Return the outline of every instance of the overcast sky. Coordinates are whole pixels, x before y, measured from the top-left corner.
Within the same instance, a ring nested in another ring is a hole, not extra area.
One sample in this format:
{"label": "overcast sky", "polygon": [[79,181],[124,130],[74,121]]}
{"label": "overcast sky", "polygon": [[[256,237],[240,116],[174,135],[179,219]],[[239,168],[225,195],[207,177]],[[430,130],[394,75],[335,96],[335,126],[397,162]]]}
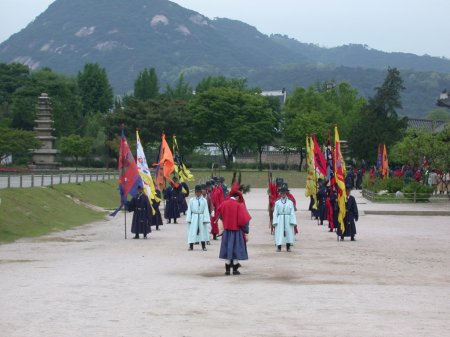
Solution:
{"label": "overcast sky", "polygon": [[[372,48],[389,52],[396,51],[450,58],[450,0],[281,0],[173,0],[182,6],[196,11],[210,18],[221,17],[240,20],[254,26],[264,34],[276,33],[285,34],[302,42],[312,43],[325,47],[332,47],[351,43],[366,44]],[[56,0],[0,0],[0,43],[11,35],[19,31]]]}

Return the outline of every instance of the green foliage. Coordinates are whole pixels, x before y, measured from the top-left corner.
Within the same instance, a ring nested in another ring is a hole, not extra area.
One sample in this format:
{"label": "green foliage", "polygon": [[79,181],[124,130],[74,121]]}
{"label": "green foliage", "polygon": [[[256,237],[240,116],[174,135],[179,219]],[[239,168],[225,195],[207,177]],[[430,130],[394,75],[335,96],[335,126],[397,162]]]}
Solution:
{"label": "green foliage", "polygon": [[324,144],[329,130],[333,130],[335,124],[339,125],[340,136],[343,140],[348,136],[354,124],[361,109],[365,105],[365,100],[357,95],[357,91],[347,83],[343,82],[327,90],[325,83],[319,85],[315,88],[311,86],[306,89],[302,88],[298,88],[289,96],[285,107],[283,111],[283,122],[282,127],[284,139],[284,145],[291,148],[300,149],[305,147],[305,143],[306,135],[316,134],[319,144]]}
{"label": "green foliage", "polygon": [[221,151],[224,159],[227,166],[231,166],[233,157],[238,151],[255,146],[261,146],[269,143],[273,136],[276,125],[276,120],[270,108],[268,101],[264,97],[232,87],[214,87],[196,94],[189,104],[189,110],[192,116],[192,126],[195,130],[199,130],[195,134],[195,140],[199,145],[203,143],[215,143]]}
{"label": "green foliage", "polygon": [[391,151],[391,156],[396,159],[397,162],[406,163],[414,167],[418,167],[423,163],[423,159],[426,158],[432,167],[440,168],[446,172],[450,167],[450,127],[447,127],[443,132],[436,134],[422,130],[408,130],[402,140],[398,141],[393,147]]}
{"label": "green foliage", "polygon": [[39,148],[41,144],[36,138],[36,133],[32,131],[28,131],[8,128],[0,127],[0,161],[1,161],[10,155],[14,157],[26,156],[31,157],[31,153],[30,150]]}
{"label": "green foliage", "polygon": [[387,181],[385,183],[385,185],[388,192],[389,193],[396,193],[397,191],[401,191],[404,185],[404,181],[403,177],[390,177],[383,180]]}
{"label": "green foliage", "polygon": [[411,181],[411,183],[404,185],[402,191],[407,199],[413,200],[417,202],[424,202],[428,201],[431,196],[433,192],[433,187],[414,181]]}
{"label": "green foliage", "polygon": [[84,138],[78,135],[68,135],[70,136],[60,138],[60,150],[63,155],[71,156],[75,157],[76,162],[78,162],[78,158],[86,156],[90,153],[92,144],[92,138]]}
{"label": "green foliage", "polygon": [[438,121],[436,120],[443,121],[449,121],[450,119],[450,112],[448,109],[442,108],[437,108],[433,110],[432,110],[427,113],[426,118],[431,120]]}
{"label": "green foliage", "polygon": [[140,100],[147,100],[156,98],[159,94],[159,83],[158,78],[156,72],[154,68],[149,69],[145,68],[138,76],[139,77],[135,80],[134,87],[134,97]]}
{"label": "green foliage", "polygon": [[196,88],[196,93],[201,93],[213,88],[233,88],[239,91],[245,90],[247,85],[247,80],[244,78],[228,78],[224,76],[219,76],[215,77],[213,76],[209,76],[202,79],[199,83]]}
{"label": "green foliage", "polygon": [[388,147],[397,141],[402,138],[403,133],[406,129],[407,123],[406,118],[398,118],[396,109],[401,108],[400,93],[404,88],[402,79],[398,70],[390,67],[382,86],[376,88],[375,96],[369,100],[368,104],[364,107],[360,118],[355,124],[353,129],[348,138],[348,143],[352,153],[356,158],[370,160],[376,156],[378,144],[384,144]]}
{"label": "green foliage", "polygon": [[0,126],[9,127],[11,123],[12,118],[11,113],[11,107],[12,97],[15,92],[26,84],[29,79],[30,72],[29,68],[25,65],[14,63],[8,64],[4,63],[0,63]]}
{"label": "green foliage", "polygon": [[73,133],[80,133],[83,127],[82,108],[75,79],[53,72],[51,69],[45,68],[31,73],[29,80],[20,89],[16,91],[12,97],[12,127],[20,129],[31,130],[36,126],[35,122],[36,116],[36,107],[40,93],[47,93],[50,98],[50,104],[52,112],[52,117],[54,121],[55,136]]}
{"label": "green foliage", "polygon": [[83,105],[83,110],[84,114],[99,112],[102,113],[107,113],[113,104],[113,93],[112,88],[109,83],[108,77],[105,68],[103,68],[97,63],[88,63],[84,65],[83,71],[78,72],[77,80]]}
{"label": "green foliage", "polygon": [[169,85],[167,85],[165,95],[169,98],[171,99],[188,100],[192,97],[193,93],[192,94],[192,89],[189,85],[185,80],[183,74],[181,74],[175,86],[176,87],[173,87]]}

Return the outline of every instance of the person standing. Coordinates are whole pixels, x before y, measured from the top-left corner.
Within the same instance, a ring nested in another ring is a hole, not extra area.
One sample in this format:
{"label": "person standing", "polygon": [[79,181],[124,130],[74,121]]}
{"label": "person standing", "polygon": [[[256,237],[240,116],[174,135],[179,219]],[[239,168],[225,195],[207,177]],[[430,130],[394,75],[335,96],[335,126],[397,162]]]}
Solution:
{"label": "person standing", "polygon": [[297,224],[295,213],[295,207],[292,201],[288,197],[289,190],[285,187],[282,187],[279,192],[280,194],[280,199],[277,200],[274,206],[273,217],[273,225],[275,229],[275,233],[274,237],[275,243],[277,247],[277,252],[281,252],[281,246],[286,243],[286,251],[291,252],[291,247],[294,243],[294,228]]}
{"label": "person standing", "polygon": [[180,216],[179,202],[178,201],[180,197],[180,191],[179,184],[175,182],[171,182],[170,186],[164,190],[164,198],[166,201],[164,216],[169,221],[166,223],[171,223],[171,219],[174,219],[174,223],[177,224],[177,220]]}
{"label": "person standing", "polygon": [[162,217],[159,208],[161,197],[161,193],[157,188],[155,192],[157,200],[155,199],[151,199],[151,202],[154,212],[152,215],[150,222],[150,227],[155,226],[157,231],[161,229],[158,228],[163,225]]}
{"label": "person standing", "polygon": [[193,250],[194,243],[201,241],[202,250],[206,252],[206,242],[209,241],[209,236],[210,216],[206,199],[202,195],[202,189],[201,185],[195,185],[195,196],[191,198],[188,205],[186,217],[186,221],[188,226],[187,232],[187,241],[189,245],[189,250]]}
{"label": "person standing", "polygon": [[139,239],[139,234],[143,234],[145,239],[147,239],[147,234],[151,232],[150,221],[152,214],[152,208],[148,198],[145,194],[142,186],[138,186],[138,193],[131,201],[127,203],[127,208],[129,212],[133,212],[133,215],[131,233],[135,234],[134,239]]}
{"label": "person standing", "polygon": [[346,187],[346,214],[344,218],[344,225],[345,229],[343,234],[341,230],[339,225],[338,228],[338,234],[343,242],[344,237],[351,237],[351,241],[355,241],[356,229],[355,221],[356,223],[359,217],[357,205],[355,198],[351,194],[352,187],[350,185]]}
{"label": "person standing", "polygon": [[240,260],[248,260],[248,255],[246,243],[249,230],[249,224],[251,217],[245,205],[242,193],[239,191],[238,187],[233,186],[229,194],[229,197],[222,202],[216,211],[214,217],[222,219],[224,229],[221,244],[219,258],[227,261],[225,264],[225,275],[230,275],[231,268],[233,271],[233,275],[239,275],[240,273],[238,269],[241,267]]}
{"label": "person standing", "polygon": [[318,213],[320,221],[320,225],[323,225],[323,221],[328,219],[327,218],[327,205],[326,200],[328,195],[327,190],[325,184],[321,178],[319,178],[318,181],[319,186],[317,194],[318,208]]}

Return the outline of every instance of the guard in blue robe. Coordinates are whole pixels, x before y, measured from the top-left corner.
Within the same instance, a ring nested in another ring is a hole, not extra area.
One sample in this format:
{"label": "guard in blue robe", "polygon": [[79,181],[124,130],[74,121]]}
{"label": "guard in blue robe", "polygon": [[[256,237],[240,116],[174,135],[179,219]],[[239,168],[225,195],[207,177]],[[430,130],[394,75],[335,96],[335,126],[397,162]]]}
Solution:
{"label": "guard in blue robe", "polygon": [[187,241],[189,245],[189,250],[193,250],[194,243],[201,242],[203,252],[206,251],[206,242],[209,241],[209,235],[210,217],[207,200],[202,196],[202,190],[201,185],[195,185],[195,197],[190,198],[186,215],[187,229]]}
{"label": "guard in blue robe", "polygon": [[295,208],[293,203],[287,196],[289,191],[286,187],[282,187],[279,192],[281,197],[276,202],[274,206],[273,217],[273,225],[275,229],[274,237],[275,243],[277,247],[277,252],[281,252],[281,246],[286,243],[286,250],[290,252],[295,239],[294,228],[297,224],[295,213]]}
{"label": "guard in blue robe", "polygon": [[[150,220],[150,226],[155,226],[157,231],[158,229],[159,231],[159,227],[163,225],[163,223],[161,213],[159,209],[160,203],[160,201],[157,201],[153,199],[151,199],[152,206],[155,212],[152,216]],[[158,199],[161,199],[161,192],[158,190],[156,190],[156,195]]]}
{"label": "guard in blue robe", "polygon": [[318,179],[319,184],[319,188],[317,193],[318,207],[318,214],[320,221],[320,225],[323,225],[323,221],[328,219],[327,218],[327,210],[326,199],[328,196],[327,190],[325,184],[324,184],[322,179]]}

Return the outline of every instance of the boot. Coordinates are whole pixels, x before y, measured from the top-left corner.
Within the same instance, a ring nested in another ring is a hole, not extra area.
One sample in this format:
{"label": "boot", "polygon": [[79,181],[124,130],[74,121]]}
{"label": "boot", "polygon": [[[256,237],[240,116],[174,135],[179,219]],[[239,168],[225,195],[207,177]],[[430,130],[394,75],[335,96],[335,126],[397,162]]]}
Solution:
{"label": "boot", "polygon": [[174,220],[174,224],[178,224],[177,220],[175,218]]}
{"label": "boot", "polygon": [[239,275],[240,273],[238,270],[239,267],[241,267],[240,263],[239,263],[235,265],[233,263],[233,275]]}
{"label": "boot", "polygon": [[291,250],[290,246],[291,246],[288,242],[286,245],[286,250],[287,252],[291,252]]}
{"label": "boot", "polygon": [[169,218],[167,222],[167,224],[170,224],[171,223],[171,219]]}
{"label": "boot", "polygon": [[133,239],[139,239],[139,235],[137,234],[136,234]]}
{"label": "boot", "polygon": [[355,240],[354,236],[351,236],[351,241],[355,241]]}
{"label": "boot", "polygon": [[226,272],[225,270],[225,275],[230,275],[231,264],[229,264],[225,263],[225,268]]}
{"label": "boot", "polygon": [[205,243],[205,241],[203,241],[201,242],[202,248],[203,251],[207,251]]}
{"label": "boot", "polygon": [[193,243],[190,243],[189,246],[189,250],[192,251],[193,249]]}
{"label": "boot", "polygon": [[217,240],[217,234],[213,234],[213,240]]}
{"label": "boot", "polygon": [[277,248],[276,252],[281,252],[281,245],[278,245]]}

